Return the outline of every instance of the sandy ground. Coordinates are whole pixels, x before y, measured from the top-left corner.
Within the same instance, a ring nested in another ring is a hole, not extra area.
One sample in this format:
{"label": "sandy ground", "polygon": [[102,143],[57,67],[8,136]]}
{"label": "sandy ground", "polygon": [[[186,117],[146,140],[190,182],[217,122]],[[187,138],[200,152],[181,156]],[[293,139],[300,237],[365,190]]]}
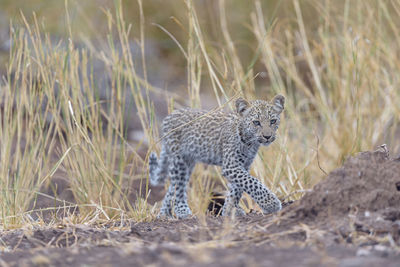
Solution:
{"label": "sandy ground", "polygon": [[207,216],[182,220],[160,220],[144,223],[129,221],[112,225],[95,226],[62,224],[52,227],[42,227],[34,229],[19,229],[2,232],[0,239],[0,266],[140,266],[144,265],[161,266],[329,266],[400,266],[400,159],[391,159],[384,148],[374,152],[364,152],[347,160],[342,167],[334,171],[323,181],[317,185],[299,201],[287,206],[279,214],[265,216],[253,213],[238,219]]}

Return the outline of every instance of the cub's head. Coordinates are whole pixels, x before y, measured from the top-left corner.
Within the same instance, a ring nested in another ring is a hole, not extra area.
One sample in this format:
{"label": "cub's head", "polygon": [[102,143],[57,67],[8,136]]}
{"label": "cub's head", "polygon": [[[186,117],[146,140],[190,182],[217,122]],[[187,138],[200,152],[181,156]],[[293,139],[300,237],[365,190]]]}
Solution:
{"label": "cub's head", "polygon": [[284,108],[285,98],[281,95],[276,95],[271,102],[260,100],[249,102],[242,98],[236,99],[236,110],[241,120],[241,137],[244,142],[258,142],[263,145],[267,146],[275,140],[277,131],[280,121],[280,115]]}

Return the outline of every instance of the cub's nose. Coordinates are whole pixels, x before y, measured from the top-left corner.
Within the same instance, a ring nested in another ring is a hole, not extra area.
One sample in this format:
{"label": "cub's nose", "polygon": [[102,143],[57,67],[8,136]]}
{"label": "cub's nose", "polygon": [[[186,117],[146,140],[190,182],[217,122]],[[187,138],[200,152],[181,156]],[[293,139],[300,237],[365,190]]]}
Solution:
{"label": "cub's nose", "polygon": [[263,135],[264,138],[268,141],[271,137],[271,135],[265,136],[267,135]]}

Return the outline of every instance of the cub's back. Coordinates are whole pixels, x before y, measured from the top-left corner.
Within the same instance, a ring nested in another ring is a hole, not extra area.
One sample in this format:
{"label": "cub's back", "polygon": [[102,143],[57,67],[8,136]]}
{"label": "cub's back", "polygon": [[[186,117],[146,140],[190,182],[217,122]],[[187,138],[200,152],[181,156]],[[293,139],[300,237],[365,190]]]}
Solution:
{"label": "cub's back", "polygon": [[218,164],[215,161],[220,157],[221,151],[221,140],[223,131],[232,124],[235,115],[217,111],[213,112],[186,108],[174,111],[163,120],[163,135],[165,136],[164,143],[168,146],[170,151],[188,155],[206,163]]}

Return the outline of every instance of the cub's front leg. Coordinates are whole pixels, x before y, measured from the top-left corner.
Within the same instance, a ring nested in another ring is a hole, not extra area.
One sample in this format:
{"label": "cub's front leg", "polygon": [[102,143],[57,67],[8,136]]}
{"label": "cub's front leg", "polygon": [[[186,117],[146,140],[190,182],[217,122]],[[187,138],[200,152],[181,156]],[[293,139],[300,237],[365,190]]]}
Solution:
{"label": "cub's front leg", "polygon": [[[265,215],[271,213],[281,210],[282,206],[280,201],[273,192],[272,192],[264,185],[257,179],[249,174],[249,173],[245,168],[234,163],[223,167],[223,174],[228,180],[231,185],[229,194],[224,206],[223,215],[228,215],[233,207],[237,207],[237,203],[240,201],[241,193],[238,199],[238,194],[234,192],[245,192],[250,195],[255,202],[259,205]],[[231,195],[236,197],[230,197]]]}
{"label": "cub's front leg", "polygon": [[230,216],[232,211],[235,209],[235,216],[240,217],[246,215],[245,211],[241,208],[239,206],[239,202],[242,196],[243,190],[243,189],[239,187],[235,184],[233,183],[229,183],[229,192],[226,198],[225,203],[222,210],[222,215],[225,216]]}

